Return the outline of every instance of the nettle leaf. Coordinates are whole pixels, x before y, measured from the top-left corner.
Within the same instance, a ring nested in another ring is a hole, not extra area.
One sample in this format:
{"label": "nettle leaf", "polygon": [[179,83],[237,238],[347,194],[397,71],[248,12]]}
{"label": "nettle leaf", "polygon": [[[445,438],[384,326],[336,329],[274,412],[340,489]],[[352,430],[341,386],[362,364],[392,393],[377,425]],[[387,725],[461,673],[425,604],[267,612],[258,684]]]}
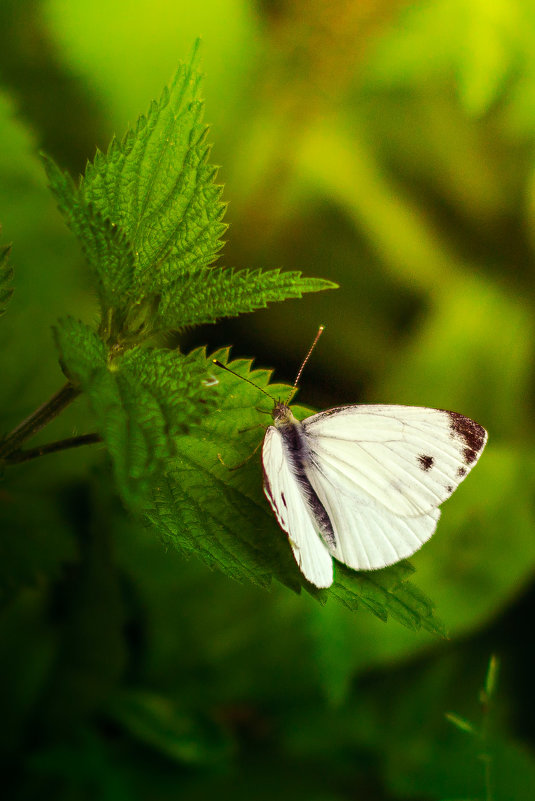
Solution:
{"label": "nettle leaf", "polygon": [[60,361],[64,372],[74,386],[85,391],[92,379],[94,374],[107,367],[107,350],[105,345],[95,332],[88,326],[72,317],[67,317],[60,320],[53,330],[54,335],[60,354]]}
{"label": "nettle leaf", "polygon": [[70,228],[79,240],[90,267],[95,277],[103,310],[125,307],[128,302],[128,294],[133,280],[135,258],[133,251],[123,231],[102,214],[96,207],[89,202],[76,186],[69,174],[61,170],[49,156],[43,156],[44,161],[51,188],[58,202],[58,207]]}
{"label": "nettle leaf", "polygon": [[121,141],[114,139],[106,153],[98,151],[93,162],[88,164],[79,187],[47,157],[45,162],[52,190],[56,196],[60,210],[81,244],[97,282],[103,311],[100,333],[110,344],[121,342],[138,343],[154,333],[207,322],[265,307],[268,302],[300,296],[305,292],[336,287],[332,282],[302,278],[300,273],[219,270],[212,266],[222,245],[221,237],[226,228],[222,221],[226,205],[221,201],[222,187],[215,183],[217,169],[208,163],[209,147],[206,143],[207,126],[202,121],[203,103],[200,97],[201,76],[196,69],[197,47],[190,64],[180,66],[171,84]]}
{"label": "nettle leaf", "polygon": [[304,292],[313,292],[338,287],[332,282],[321,279],[303,277],[300,272],[282,272],[278,269],[269,271],[255,270],[223,270],[208,268],[179,278],[163,298],[159,307],[155,329],[166,329],[196,324],[212,323],[222,317],[228,317],[266,307],[269,302],[278,301],[290,298],[300,298]]}
{"label": "nettle leaf", "polygon": [[405,560],[382,570],[356,572],[339,563],[335,564],[335,582],[329,590],[316,590],[319,601],[325,600],[330,595],[334,595],[343,605],[352,610],[356,610],[362,605],[386,623],[389,616],[408,628],[414,630],[424,629],[440,636],[446,636],[446,630],[441,620],[436,617],[434,604],[411,582],[406,579],[415,571],[409,561]]}
{"label": "nettle leaf", "polygon": [[[157,477],[152,488],[152,501],[145,511],[145,522],[155,528],[164,540],[187,556],[193,555],[237,580],[249,580],[264,587],[269,586],[273,577],[297,592],[303,587],[322,603],[332,596],[352,610],[363,607],[385,621],[390,616],[411,629],[423,628],[442,635],[444,627],[435,616],[431,602],[407,579],[414,570],[407,561],[380,571],[356,572],[336,563],[334,585],[326,590],[318,590],[307,583],[295,563],[287,537],[280,529],[263,494],[260,456],[255,452],[262,442],[272,403],[253,387],[222,371],[218,374],[220,407],[205,417],[200,425],[175,441],[176,454]],[[290,393],[290,386],[269,384],[270,371],[252,369],[249,360],[235,360],[230,365],[233,370],[266,390],[276,399],[286,400]],[[291,406],[295,416],[302,418],[313,412],[303,407]],[[214,356],[225,364],[228,358],[228,351],[221,351]],[[231,469],[249,457],[249,461],[237,469]]]}
{"label": "nettle leaf", "polygon": [[211,365],[201,348],[185,356],[177,351],[136,347],[124,352],[109,355],[98,335],[86,325],[72,318],[66,318],[58,323],[55,334],[65,371],[72,382],[86,393],[95,416],[97,427],[110,453],[120,491],[127,505],[136,507],[161,463],[175,454],[175,438],[182,435],[206,413],[216,398],[209,385],[216,383],[208,371]]}
{"label": "nettle leaf", "polygon": [[0,316],[4,315],[14,290],[11,284],[13,277],[13,270],[9,261],[9,256],[11,248],[11,245],[7,245],[0,247]]}
{"label": "nettle leaf", "polygon": [[170,86],[164,90],[159,101],[152,103],[147,115],[139,118],[136,128],[128,131],[122,141],[113,140],[106,154],[98,152],[93,163],[88,165],[80,187],[84,197],[124,231],[136,254],[134,281],[136,293],[163,293],[180,273],[201,268],[212,262],[222,246],[221,237],[226,227],[221,221],[226,205],[221,201],[222,187],[214,183],[218,169],[208,163],[209,147],[206,143],[207,126],[202,122],[203,106],[199,92],[201,77],[195,68],[197,57],[197,46],[190,65],[180,65]]}

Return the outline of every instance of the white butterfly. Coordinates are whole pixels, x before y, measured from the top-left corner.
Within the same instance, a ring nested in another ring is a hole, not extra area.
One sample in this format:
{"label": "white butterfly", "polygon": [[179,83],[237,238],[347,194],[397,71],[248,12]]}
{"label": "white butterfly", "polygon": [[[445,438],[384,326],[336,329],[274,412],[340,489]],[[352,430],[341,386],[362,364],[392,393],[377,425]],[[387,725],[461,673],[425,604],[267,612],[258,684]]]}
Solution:
{"label": "white butterfly", "polygon": [[[334,578],[332,557],[355,570],[372,570],[386,567],[412,555],[433,535],[440,515],[439,505],[448,498],[476,463],[487,441],[487,432],[478,423],[458,413],[428,408],[393,405],[356,405],[334,408],[298,421],[287,404],[278,402],[272,412],[274,423],[266,429],[262,453],[265,493],[281,527],[287,533],[297,563],[304,576],[317,587],[330,587]],[[299,372],[294,387],[323,329],[321,328]]]}
{"label": "white butterfly", "polygon": [[297,564],[306,578],[317,587],[329,587],[333,581],[333,558],[356,570],[380,569],[412,555],[433,535],[440,515],[439,505],[449,497],[477,461],[487,440],[487,432],[472,420],[457,413],[426,408],[389,405],[359,405],[336,408],[321,412],[299,422],[286,404],[278,403],[273,410],[274,425],[268,427],[263,445],[264,490],[281,527],[288,535]]}

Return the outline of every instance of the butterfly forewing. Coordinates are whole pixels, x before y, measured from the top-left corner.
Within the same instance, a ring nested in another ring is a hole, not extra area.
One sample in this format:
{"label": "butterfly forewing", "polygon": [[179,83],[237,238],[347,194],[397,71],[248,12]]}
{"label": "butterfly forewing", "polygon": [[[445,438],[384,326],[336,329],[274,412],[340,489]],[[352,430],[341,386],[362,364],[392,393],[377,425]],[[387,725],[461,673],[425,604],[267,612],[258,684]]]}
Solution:
{"label": "butterfly forewing", "polygon": [[291,463],[285,450],[281,433],[271,425],[266,432],[263,445],[262,458],[264,473],[264,491],[282,529],[288,533],[291,546],[297,563],[304,576],[317,587],[329,587],[333,581],[333,568],[332,559],[318,532],[318,526],[308,505],[305,494],[299,484]]}
{"label": "butterfly forewing", "polygon": [[356,509],[378,508],[403,517],[421,517],[430,513],[450,495],[471,469],[481,454],[487,438],[486,430],[468,418],[455,413],[421,407],[409,407],[389,405],[364,405],[337,408],[314,415],[303,422],[313,470],[324,476],[322,487],[324,493],[336,492],[352,498]]}

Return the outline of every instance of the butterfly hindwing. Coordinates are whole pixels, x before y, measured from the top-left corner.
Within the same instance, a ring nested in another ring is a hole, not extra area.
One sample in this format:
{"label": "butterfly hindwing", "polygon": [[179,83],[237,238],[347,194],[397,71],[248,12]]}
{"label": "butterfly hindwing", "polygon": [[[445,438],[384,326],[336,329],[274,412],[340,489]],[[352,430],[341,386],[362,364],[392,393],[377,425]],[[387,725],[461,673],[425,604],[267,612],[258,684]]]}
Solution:
{"label": "butterfly hindwing", "polygon": [[329,552],[339,561],[356,570],[370,570],[382,568],[409,557],[419,549],[434,533],[441,512],[437,507],[426,514],[417,516],[401,516],[394,513],[381,504],[358,493],[340,489],[337,472],[322,464],[321,469],[314,466],[309,467],[307,473],[310,481],[329,517],[334,531],[333,542],[325,541]]}
{"label": "butterfly hindwing", "polygon": [[291,468],[291,463],[285,450],[281,433],[271,425],[266,432],[263,445],[262,458],[264,473],[264,491],[281,527],[289,536],[289,540],[297,563],[304,576],[317,587],[329,587],[333,580],[333,568],[332,559],[318,532],[318,525],[307,503],[304,492]]}

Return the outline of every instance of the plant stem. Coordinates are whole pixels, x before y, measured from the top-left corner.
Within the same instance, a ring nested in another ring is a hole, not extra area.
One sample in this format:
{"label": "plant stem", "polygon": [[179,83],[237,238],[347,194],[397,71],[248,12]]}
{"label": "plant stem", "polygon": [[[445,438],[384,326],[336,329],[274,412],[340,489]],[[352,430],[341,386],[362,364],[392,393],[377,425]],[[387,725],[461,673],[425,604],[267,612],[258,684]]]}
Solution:
{"label": "plant stem", "polygon": [[75,387],[68,381],[61,389],[11,431],[0,444],[0,459],[5,459],[18,450],[23,442],[34,435],[52,420],[80,394],[80,390]]}
{"label": "plant stem", "polygon": [[18,450],[11,453],[7,456],[5,460],[7,464],[16,464],[31,460],[47,454],[85,445],[98,443],[102,441],[101,436],[97,433],[92,433],[73,437],[45,444],[36,448],[25,450]]}

